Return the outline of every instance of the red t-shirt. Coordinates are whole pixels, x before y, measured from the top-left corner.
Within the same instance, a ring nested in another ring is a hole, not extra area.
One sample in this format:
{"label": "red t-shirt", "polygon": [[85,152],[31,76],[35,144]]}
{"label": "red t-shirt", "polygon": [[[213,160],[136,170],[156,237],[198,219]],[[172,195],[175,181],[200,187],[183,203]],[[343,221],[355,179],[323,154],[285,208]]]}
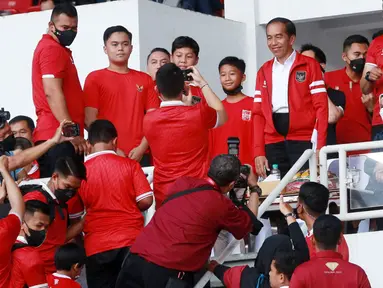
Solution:
{"label": "red t-shirt", "polygon": [[[45,270],[43,261],[41,260],[39,252],[33,247],[28,247],[19,248],[12,252],[12,262],[11,283],[10,288],[22,288],[26,287],[33,288],[42,287],[47,284]],[[24,237],[18,236],[16,243],[27,243]]]}
{"label": "red t-shirt", "polygon": [[0,287],[8,287],[10,282],[11,266],[11,251],[12,247],[16,240],[21,228],[21,217],[11,212],[6,218],[0,219]]}
{"label": "red t-shirt", "polygon": [[[229,231],[237,239],[241,239],[252,230],[253,226],[249,215],[243,210],[237,208],[232,201],[218,191],[214,190],[207,190],[193,193],[173,199],[158,209],[150,222],[143,230],[131,248],[131,252],[139,255],[148,261],[169,269],[173,269],[181,271],[197,271],[202,268],[208,259],[219,234],[221,230]],[[169,187],[169,193],[170,195],[175,193],[211,184],[206,180],[187,177],[181,177]]]}
{"label": "red t-shirt", "polygon": [[[337,250],[342,256],[343,260],[348,261],[349,261],[349,249],[346,240],[342,233],[340,243],[337,248]],[[306,242],[308,246],[310,255],[310,259],[314,258],[315,257],[317,253],[314,246],[313,245],[312,240],[313,234],[311,233],[307,236],[306,237]]]}
{"label": "red t-shirt", "polygon": [[127,156],[131,150],[139,145],[143,137],[142,123],[145,113],[150,109],[154,109],[159,107],[159,99],[154,87],[154,83],[150,76],[145,73],[130,69],[128,73],[124,74],[111,71],[107,69],[103,69],[92,72],[87,76],[84,87],[86,107],[90,107],[98,109],[98,119],[106,119],[112,122],[116,128],[118,133],[118,146]]}
{"label": "red t-shirt", "polygon": [[144,226],[144,219],[136,203],[148,197],[152,197],[153,193],[147,180],[140,166],[136,161],[116,155],[114,151],[103,151],[92,154],[86,158],[85,163],[88,173],[88,179],[82,183],[81,187],[78,194],[85,207],[87,213],[85,217],[84,231],[85,235],[85,248],[87,256],[114,249],[131,246]]}
{"label": "red t-shirt", "polygon": [[[68,210],[65,208],[61,208],[64,215],[64,219],[62,219],[57,206],[56,211],[55,218],[48,228],[46,238],[44,242],[41,246],[34,248],[39,252],[42,259],[44,263],[46,274],[54,273],[56,269],[54,262],[54,257],[56,249],[64,244],[65,244],[68,224]],[[24,197],[24,201],[26,202],[30,200],[38,200],[42,202],[47,203],[45,196],[41,192],[37,191],[27,193]],[[51,191],[47,193],[53,194]],[[47,191],[46,187],[43,188]]]}
{"label": "red t-shirt", "polygon": [[44,91],[42,78],[57,78],[62,79],[62,87],[65,98],[67,108],[72,121],[80,124],[80,131],[83,136],[85,114],[84,109],[84,104],[83,93],[75,64],[73,59],[71,50],[61,45],[46,33],[39,42],[34,52],[32,67],[32,81],[33,99],[37,116],[37,124],[33,134],[34,138],[34,142],[48,139],[52,137],[59,125],[49,106],[46,95]]}
{"label": "red t-shirt", "polygon": [[295,270],[291,279],[289,287],[296,288],[313,288],[322,287],[351,288],[370,288],[371,286],[364,270],[358,266],[342,259],[342,255],[333,251],[320,251],[313,259],[298,266]]}
{"label": "red t-shirt", "polygon": [[159,109],[147,114],[144,120],[144,134],[149,144],[154,162],[154,192],[156,203],[158,209],[166,196],[168,186],[180,177],[187,176],[201,178],[207,175],[209,165],[208,161],[209,129],[215,127],[218,119],[216,111],[206,105],[200,104],[192,106],[186,106],[180,101],[163,101]]}
{"label": "red t-shirt", "polygon": [[[372,41],[367,53],[366,61],[366,65],[370,65],[380,67],[378,68],[383,69],[383,57],[382,53],[383,49],[383,37],[379,36]],[[383,121],[379,113],[380,111],[380,106],[379,99],[383,92],[383,79],[379,79],[376,83],[375,90],[374,92],[376,100],[373,113],[372,125],[374,126],[383,124]]]}
{"label": "red t-shirt", "polygon": [[222,154],[228,154],[228,148],[227,139],[230,137],[238,137],[240,141],[239,150],[239,158],[242,164],[253,164],[252,137],[253,128],[252,115],[252,110],[254,98],[250,97],[247,97],[236,103],[229,103],[226,99],[222,101],[228,116],[228,121],[222,126],[212,130],[210,130],[210,161],[216,156]]}
{"label": "red t-shirt", "polygon": [[338,144],[342,144],[371,141],[371,123],[369,114],[361,100],[362,94],[359,82],[353,82],[346,73],[346,68],[325,73],[325,82],[327,86],[333,88],[333,89],[342,91],[345,95],[346,99],[346,107],[344,116],[337,122],[336,129],[336,138]]}
{"label": "red t-shirt", "polygon": [[54,273],[52,274],[47,276],[47,280],[48,282],[49,288],[55,288],[53,287],[62,288],[81,288],[81,285],[73,280],[69,277],[68,276],[56,273]]}
{"label": "red t-shirt", "polygon": [[34,161],[33,165],[31,169],[28,173],[28,178],[31,179],[40,179],[40,173],[39,166],[37,162],[38,161]]}

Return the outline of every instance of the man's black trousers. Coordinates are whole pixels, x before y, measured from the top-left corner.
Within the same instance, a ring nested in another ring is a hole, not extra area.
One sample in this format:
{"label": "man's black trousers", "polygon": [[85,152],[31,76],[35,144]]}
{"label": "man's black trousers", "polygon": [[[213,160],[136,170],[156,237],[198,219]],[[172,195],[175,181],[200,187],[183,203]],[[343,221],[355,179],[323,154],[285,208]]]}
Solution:
{"label": "man's black trousers", "polygon": [[122,265],[126,256],[129,252],[129,247],[125,247],[95,254],[87,257],[86,266],[86,275],[88,286],[88,288],[114,288]]}

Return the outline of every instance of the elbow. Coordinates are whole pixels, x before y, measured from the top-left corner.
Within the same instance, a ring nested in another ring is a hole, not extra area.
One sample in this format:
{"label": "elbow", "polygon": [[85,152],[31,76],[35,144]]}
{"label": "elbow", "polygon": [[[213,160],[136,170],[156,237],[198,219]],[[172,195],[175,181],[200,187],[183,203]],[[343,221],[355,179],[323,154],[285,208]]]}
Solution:
{"label": "elbow", "polygon": [[222,109],[224,110],[218,111],[217,112],[218,119],[216,127],[218,127],[224,125],[228,120],[228,116],[225,110],[226,109]]}
{"label": "elbow", "polygon": [[151,197],[148,197],[139,201],[137,204],[137,205],[140,210],[141,211],[145,211],[147,210],[152,206],[153,202],[153,196],[149,196]]}

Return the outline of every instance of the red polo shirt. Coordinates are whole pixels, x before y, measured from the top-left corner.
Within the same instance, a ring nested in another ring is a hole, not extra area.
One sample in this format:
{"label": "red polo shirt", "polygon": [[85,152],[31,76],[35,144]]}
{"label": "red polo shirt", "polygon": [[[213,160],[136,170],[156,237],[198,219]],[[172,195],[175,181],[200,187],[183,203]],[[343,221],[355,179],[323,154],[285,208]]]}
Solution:
{"label": "red polo shirt", "polygon": [[6,218],[0,219],[0,287],[8,287],[10,279],[11,267],[11,251],[12,247],[16,240],[21,228],[21,217],[11,212]]}
{"label": "red polo shirt", "polygon": [[346,68],[325,73],[325,82],[327,86],[333,88],[333,89],[342,91],[345,95],[346,99],[346,107],[344,115],[337,123],[336,128],[336,137],[338,144],[342,144],[371,141],[371,123],[369,114],[361,100],[362,94],[359,82],[353,82],[346,73]]}
{"label": "red polo shirt", "polygon": [[[232,201],[218,191],[214,190],[207,190],[205,191],[200,191],[176,198],[166,203],[159,209],[156,212],[150,223],[145,227],[131,248],[131,252],[139,255],[148,261],[169,269],[173,269],[181,271],[197,271],[202,268],[208,259],[220,231],[225,230],[233,234],[236,239],[241,239],[252,230],[252,223],[249,215],[244,211],[235,206]],[[179,192],[211,184],[207,180],[185,177],[181,177],[169,187],[169,195]]]}
{"label": "red polo shirt", "polygon": [[253,164],[252,149],[253,128],[252,115],[252,110],[254,98],[250,97],[247,97],[236,103],[229,103],[226,99],[222,101],[228,116],[228,120],[224,125],[210,131],[210,160],[211,160],[218,155],[228,153],[227,139],[230,137],[238,137],[240,141],[239,150],[239,158],[242,164]]}
{"label": "red polo shirt", "polygon": [[116,155],[115,151],[102,151],[90,155],[86,158],[85,163],[89,175],[87,181],[83,181],[78,193],[86,210],[84,229],[85,235],[85,248],[87,256],[89,256],[106,251],[131,246],[144,226],[144,219],[137,205],[138,202],[148,197],[152,197],[153,193],[147,180],[140,166],[136,161]]}
{"label": "red polo shirt", "polygon": [[34,52],[32,67],[32,85],[33,99],[37,116],[37,124],[33,134],[34,138],[34,142],[48,139],[52,137],[59,125],[59,123],[52,112],[47,100],[46,94],[44,91],[42,78],[58,78],[62,80],[62,88],[65,98],[66,105],[70,116],[72,120],[80,125],[80,131],[83,135],[85,114],[84,109],[84,103],[83,94],[76,67],[73,60],[71,50],[61,45],[46,33],[39,42]]}
{"label": "red polo shirt", "polygon": [[179,177],[186,176],[201,178],[206,177],[209,165],[208,158],[209,134],[209,130],[217,125],[217,115],[216,111],[207,105],[201,104],[190,106],[186,106],[182,101],[163,101],[160,108],[146,115],[144,121],[144,134],[149,144],[153,158],[155,167],[154,174],[154,192],[157,208],[161,206],[162,201],[165,199],[168,187]]}
{"label": "red polo shirt", "polygon": [[[382,53],[383,49],[383,37],[379,36],[372,41],[367,53],[366,61],[366,65],[376,66],[383,70],[383,57]],[[383,79],[379,79],[376,83],[375,92],[374,92],[376,100],[373,113],[372,126],[383,125],[383,121],[379,113],[380,111],[380,106],[379,99],[382,94],[383,96]]]}
{"label": "red polo shirt", "polygon": [[317,253],[315,257],[309,261],[302,264],[296,268],[292,277],[289,288],[306,288],[329,287],[344,288],[370,288],[371,286],[366,274],[362,268],[356,265],[343,260],[341,255],[339,253],[332,251],[322,251]]}
{"label": "red polo shirt", "polygon": [[[47,231],[47,236],[44,242],[41,246],[35,248],[40,254],[40,256],[44,263],[46,274],[54,273],[56,269],[54,262],[54,257],[56,249],[62,245],[65,244],[68,225],[68,210],[65,208],[61,208],[65,218],[62,219],[58,209],[58,207],[56,207],[55,219],[53,221],[50,225]],[[42,202],[47,203],[45,196],[41,192],[37,191],[27,193],[24,197],[24,201],[26,202],[30,200],[38,200]],[[53,193],[49,189],[48,187],[44,185],[43,189],[55,198]]]}
{"label": "red polo shirt", "polygon": [[98,119],[106,119],[112,122],[116,128],[118,133],[118,146],[127,156],[131,150],[139,145],[143,137],[143,119],[146,112],[151,109],[155,109],[159,107],[159,99],[154,87],[154,83],[150,76],[145,73],[130,69],[128,73],[123,74],[111,71],[107,69],[104,69],[91,72],[87,77],[84,86],[84,90],[86,102],[85,106],[98,109]]}
{"label": "red polo shirt", "polygon": [[[11,283],[10,288],[22,288],[27,287],[31,288],[46,287],[42,285],[47,285],[44,264],[40,257],[39,253],[35,247],[27,246],[28,247],[19,248],[12,252],[12,262]],[[25,237],[18,236],[16,243],[23,243],[27,244]]]}
{"label": "red polo shirt", "polygon": [[52,274],[47,276],[47,277],[49,288],[55,288],[53,287],[60,288],[81,288],[81,285],[73,280],[68,276],[56,273],[54,273]]}

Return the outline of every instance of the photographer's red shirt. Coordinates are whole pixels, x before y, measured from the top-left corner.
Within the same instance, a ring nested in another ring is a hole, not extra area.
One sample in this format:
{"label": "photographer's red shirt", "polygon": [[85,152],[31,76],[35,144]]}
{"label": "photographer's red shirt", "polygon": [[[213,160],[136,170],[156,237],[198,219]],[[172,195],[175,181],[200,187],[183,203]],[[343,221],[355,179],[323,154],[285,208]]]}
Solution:
{"label": "photographer's red shirt", "polygon": [[252,113],[254,98],[250,97],[247,97],[236,103],[229,103],[226,99],[222,101],[228,116],[228,120],[224,125],[210,131],[210,160],[211,160],[218,155],[223,154],[228,154],[228,146],[227,141],[229,137],[238,137],[240,141],[239,148],[239,158],[242,164],[253,164],[252,149],[253,128]]}
{"label": "photographer's red shirt", "polygon": [[127,156],[130,151],[141,143],[143,136],[143,119],[148,110],[158,108],[160,101],[151,77],[145,73],[131,69],[126,73],[122,74],[106,69],[91,72],[87,77],[84,85],[85,101],[85,106],[98,109],[98,119],[106,119],[112,122],[116,128],[118,133],[118,146]]}
{"label": "photographer's red shirt", "polygon": [[209,130],[217,125],[218,120],[216,111],[203,103],[192,106],[186,106],[182,101],[163,101],[160,108],[147,114],[144,119],[144,134],[149,144],[155,165],[153,186],[156,203],[156,207],[159,208],[166,196],[169,185],[182,176],[187,176],[201,178],[206,177],[209,165],[208,154]]}
{"label": "photographer's red shirt", "polygon": [[46,94],[43,87],[43,78],[57,78],[62,80],[62,88],[65,98],[67,108],[72,121],[80,125],[80,132],[83,136],[85,114],[84,107],[84,98],[76,67],[74,63],[71,50],[61,45],[56,41],[49,34],[45,34],[39,42],[34,52],[32,67],[32,83],[33,101],[35,106],[37,118],[37,123],[36,128],[33,133],[34,142],[46,140],[50,139],[54,134],[60,123],[56,119],[48,103]]}

